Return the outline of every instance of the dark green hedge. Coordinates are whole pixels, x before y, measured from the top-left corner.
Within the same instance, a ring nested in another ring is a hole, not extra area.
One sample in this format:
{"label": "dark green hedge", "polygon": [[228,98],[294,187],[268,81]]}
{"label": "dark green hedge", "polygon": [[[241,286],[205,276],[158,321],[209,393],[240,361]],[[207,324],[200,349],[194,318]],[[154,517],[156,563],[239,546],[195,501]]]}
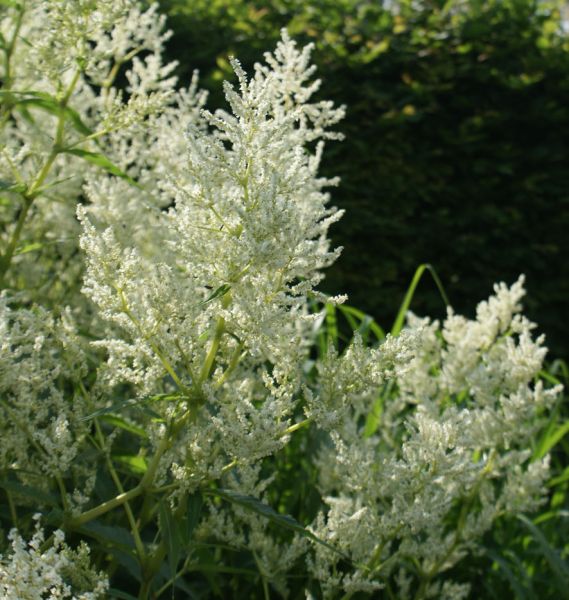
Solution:
{"label": "dark green hedge", "polygon": [[[546,333],[553,354],[569,356],[569,146],[569,45],[558,9],[545,2],[522,0],[390,2],[399,8],[383,9],[380,0],[167,0],[162,3],[175,34],[168,47],[172,57],[180,60],[180,77],[187,81],[193,68],[200,68],[202,85],[211,90],[210,106],[222,106],[219,81],[231,75],[226,56],[234,53],[247,68],[273,46],[283,25],[301,42],[315,41],[315,59],[324,82],[322,96],[347,105],[349,113],[341,128],[347,140],[329,146],[325,172],[342,176],[341,188],[333,191],[334,203],[348,210],[335,232],[335,242],[345,247],[344,255],[328,275],[325,285],[330,292],[348,291],[351,303],[373,314],[383,324],[389,325],[417,266],[428,261],[435,266],[456,309],[471,314],[477,301],[487,296],[495,280],[513,281],[521,271],[527,275],[527,311]],[[442,302],[434,284],[424,280],[411,307],[420,314],[443,315]]]}

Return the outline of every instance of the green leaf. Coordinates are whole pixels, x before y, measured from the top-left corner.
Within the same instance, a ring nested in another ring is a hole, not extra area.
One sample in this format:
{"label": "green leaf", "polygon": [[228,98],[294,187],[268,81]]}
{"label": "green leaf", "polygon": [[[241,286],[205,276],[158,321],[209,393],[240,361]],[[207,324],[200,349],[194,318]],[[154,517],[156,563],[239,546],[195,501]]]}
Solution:
{"label": "green leaf", "polygon": [[184,537],[183,542],[185,547],[188,547],[192,541],[194,531],[199,523],[202,512],[203,504],[203,495],[199,492],[195,492],[187,497],[186,502],[186,511],[184,517],[183,528],[181,528]]}
{"label": "green leaf", "polygon": [[42,512],[42,522],[47,525],[50,525],[54,527],[59,528],[65,521],[65,514],[63,510],[57,507],[53,507],[49,512]]}
{"label": "green leaf", "polygon": [[358,322],[351,312],[342,310],[342,309],[339,305],[338,307],[343,315],[348,322],[349,325],[353,332],[358,331],[358,330],[360,326]]}
{"label": "green leaf", "polygon": [[[341,312],[348,322],[353,331],[358,331],[364,340],[367,338],[368,331],[370,331],[374,334],[378,341],[382,341],[386,336],[383,330],[375,321],[371,316],[353,307],[346,305],[338,305],[337,308]],[[359,326],[356,319],[360,321]]]}
{"label": "green leaf", "polygon": [[116,403],[108,407],[103,408],[99,409],[92,413],[86,416],[81,418],[80,421],[88,421],[106,414],[113,413],[127,407],[132,407],[139,404],[144,400],[128,399]]}
{"label": "green leaf", "polygon": [[115,427],[117,427],[140,437],[148,438],[147,432],[143,429],[126,421],[122,418],[116,415],[110,414],[106,414],[101,417],[101,420]]}
{"label": "green leaf", "polygon": [[569,432],[569,420],[562,424],[556,429],[553,432],[551,426],[546,429],[533,455],[533,460],[537,460],[543,458],[554,446],[558,444],[563,437]]}
{"label": "green leaf", "polygon": [[[91,129],[83,122],[80,116],[75,110],[68,106],[62,106],[58,100],[46,92],[28,91],[18,92],[19,91],[9,91],[0,91],[0,97],[4,96],[12,100],[15,106],[21,107],[25,110],[29,107],[36,107],[58,117],[63,111],[64,116],[71,122],[75,129],[84,135],[89,135],[93,133]],[[23,96],[23,98],[13,101],[13,97]]]}
{"label": "green leaf", "polygon": [[[186,594],[180,597],[189,600],[194,598],[198,600],[199,597],[193,592],[192,587],[185,581],[183,577],[178,577],[172,581],[169,565],[163,562],[160,567],[157,573],[157,579],[161,578],[166,584],[166,582],[174,588],[182,591]],[[163,598],[167,598],[165,594]]]}
{"label": "green leaf", "polygon": [[181,548],[179,532],[170,508],[166,502],[162,500],[158,504],[159,514],[159,525],[161,534],[163,539],[166,543],[171,576],[173,578],[175,577],[181,553]]}
{"label": "green leaf", "polygon": [[136,408],[155,418],[162,418],[156,412],[144,406],[145,403],[156,401],[177,401],[184,396],[176,393],[174,394],[159,394],[138,399],[131,398],[117,402],[108,407],[101,408],[80,419],[82,421],[88,421],[103,415],[119,412],[124,409],[130,407]]}
{"label": "green leaf", "polygon": [[526,600],[528,596],[526,591],[519,581],[519,577],[513,572],[508,563],[504,558],[495,552],[490,550],[486,550],[486,553],[493,561],[497,563],[504,574],[516,596],[516,600]]}
{"label": "green leaf", "polygon": [[199,564],[190,565],[187,570],[189,572],[206,572],[215,573],[240,574],[250,576],[258,576],[259,574],[258,570],[235,567],[230,567],[222,565],[197,563]]}
{"label": "green leaf", "polygon": [[26,191],[26,187],[25,184],[11,181],[4,180],[0,180],[0,191],[5,191],[18,193],[22,193]]}
{"label": "green leaf", "polygon": [[113,455],[112,460],[126,465],[131,469],[133,473],[138,474],[142,474],[146,473],[147,469],[147,465],[146,461],[143,456],[133,455]]}
{"label": "green leaf", "polygon": [[28,98],[18,101],[17,104],[26,108],[29,107],[34,107],[39,108],[56,116],[63,112],[65,116],[73,125],[75,129],[84,135],[90,135],[92,132],[82,121],[78,113],[69,107],[61,107],[57,101],[51,98],[39,98]]}
{"label": "green leaf", "polygon": [[122,178],[134,186],[140,188],[141,186],[133,179],[129,176],[102,154],[77,148],[63,148],[62,152],[80,157],[86,161],[102,168],[109,173],[115,176]]}
{"label": "green leaf", "polygon": [[228,293],[231,289],[231,285],[227,284],[223,284],[216,289],[207,299],[202,302],[202,306],[218,298],[222,297]]}
{"label": "green leaf", "polygon": [[534,518],[533,522],[536,526],[540,524],[548,521],[552,519],[557,519],[561,517],[565,517],[565,518],[569,517],[569,512],[562,510],[551,510],[545,512]]}
{"label": "green leaf", "polygon": [[329,549],[338,554],[351,563],[351,559],[342,552],[324,540],[321,539],[305,528],[291,516],[278,513],[270,506],[251,496],[240,494],[232,490],[226,489],[220,489],[216,490],[208,490],[204,492],[210,495],[216,495],[229,502],[243,507],[256,513],[274,523],[282,527],[297,533]]}
{"label": "green leaf", "polygon": [[51,181],[44,185],[38,188],[35,193],[38,194],[42,194],[46,191],[60,184],[73,179],[77,176],[76,175],[72,175]]}
{"label": "green leaf", "polygon": [[541,378],[550,383],[554,385],[558,385],[562,383],[559,379],[550,373],[545,370],[541,370],[538,374]]}
{"label": "green leaf", "polygon": [[56,497],[42,490],[32,486],[24,485],[15,481],[3,480],[5,481],[0,481],[0,487],[8,491],[35,500],[38,504],[47,505],[55,507],[59,507],[59,503]]}
{"label": "green leaf", "polygon": [[547,485],[550,487],[554,487],[569,480],[569,467],[566,467],[561,474],[556,477],[551,479],[548,483]]}
{"label": "green leaf", "polygon": [[126,529],[122,527],[106,525],[96,520],[95,520],[78,527],[77,532],[95,539],[98,543],[107,548],[110,553],[116,558],[117,562],[123,566],[132,576],[137,581],[141,581],[141,573],[140,566],[133,555],[135,548],[134,540],[132,534]]}
{"label": "green leaf", "polygon": [[28,253],[37,250],[41,249],[44,245],[43,243],[35,242],[36,243],[31,243],[23,246],[17,249],[15,253],[15,255],[20,255]]}
{"label": "green leaf", "polygon": [[336,306],[330,303],[325,304],[326,320],[326,328],[328,339],[332,341],[333,345],[338,349],[338,333],[336,313]]}
{"label": "green leaf", "polygon": [[139,564],[132,554],[115,547],[109,548],[109,552],[122,567],[137,581],[141,583],[142,581],[142,572]]}
{"label": "green leaf", "polygon": [[34,242],[18,247],[14,255],[20,255],[35,251],[45,247],[61,244],[68,243],[75,240],[71,237],[67,237],[69,238],[64,238],[42,242]]}
{"label": "green leaf", "polygon": [[383,410],[383,395],[379,395],[376,399],[373,404],[372,409],[367,416],[363,434],[366,438],[372,436],[377,430],[379,426],[382,412]]}
{"label": "green leaf", "polygon": [[117,526],[106,525],[96,520],[93,520],[81,526],[78,530],[79,532],[94,538],[100,542],[105,543],[112,547],[119,548],[129,551],[135,548],[134,540],[131,533],[127,529]]}
{"label": "green leaf", "polygon": [[557,550],[551,546],[539,528],[526,517],[523,515],[517,515],[517,518],[524,524],[540,547],[543,555],[552,570],[557,583],[557,589],[561,597],[569,600],[569,565],[562,560]]}
{"label": "green leaf", "polygon": [[137,597],[133,596],[132,595],[117,589],[113,588],[109,588],[108,593],[112,599],[123,600],[138,600]]}

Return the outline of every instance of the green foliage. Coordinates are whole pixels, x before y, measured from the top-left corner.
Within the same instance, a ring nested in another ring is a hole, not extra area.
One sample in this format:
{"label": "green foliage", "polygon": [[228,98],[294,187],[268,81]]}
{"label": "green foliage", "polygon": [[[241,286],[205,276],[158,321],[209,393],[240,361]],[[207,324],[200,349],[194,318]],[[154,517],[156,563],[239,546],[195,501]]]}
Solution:
{"label": "green foliage", "polygon": [[[282,26],[302,42],[314,41],[320,77],[324,78],[327,96],[349,107],[342,127],[347,139],[329,150],[324,168],[342,177],[342,185],[334,193],[334,202],[348,209],[341,228],[334,232],[335,242],[345,247],[344,255],[327,275],[328,291],[346,290],[352,303],[384,322],[393,315],[416,265],[430,262],[437,270],[454,307],[460,312],[472,309],[471,300],[498,280],[511,281],[524,271],[530,292],[526,311],[544,330],[553,355],[568,355],[569,323],[566,317],[566,299],[569,294],[568,248],[569,204],[566,133],[569,127],[569,43],[561,25],[560,3],[530,0],[406,1],[387,3],[358,0],[163,0],[175,33],[169,51],[179,62],[181,79],[188,80],[192,68],[200,68],[202,84],[211,90],[210,105],[221,105],[219,81],[232,76],[227,56],[234,53],[246,67],[259,58],[260,52],[275,41]],[[443,314],[437,286],[427,283],[411,309],[420,314]]]}

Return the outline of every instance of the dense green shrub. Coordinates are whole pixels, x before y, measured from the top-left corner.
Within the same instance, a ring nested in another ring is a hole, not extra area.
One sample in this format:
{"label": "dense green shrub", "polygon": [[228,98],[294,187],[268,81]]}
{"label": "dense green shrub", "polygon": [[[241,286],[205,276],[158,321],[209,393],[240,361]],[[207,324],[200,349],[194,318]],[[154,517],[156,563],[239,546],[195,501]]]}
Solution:
{"label": "dense green shrub", "polygon": [[[569,47],[559,10],[551,3],[528,0],[381,2],[361,0],[165,0],[175,34],[169,50],[180,62],[180,74],[187,79],[192,68],[200,68],[202,85],[213,90],[221,78],[230,76],[227,54],[235,54],[248,67],[285,25],[299,40],[316,42],[315,58],[330,98],[349,107],[342,127],[347,141],[330,149],[324,170],[342,175],[341,187],[334,193],[334,201],[348,211],[335,240],[346,247],[346,253],[328,275],[328,290],[346,289],[352,302],[385,321],[393,316],[417,264],[431,262],[438,271],[453,305],[459,310],[473,310],[472,301],[495,280],[511,281],[521,272],[526,273],[529,291],[528,313],[544,327],[553,354],[567,355],[569,326],[565,311],[569,288],[566,233],[569,227],[569,182],[567,136],[569,128]],[[417,313],[441,314],[444,306],[434,285],[423,284],[413,306]],[[219,91],[211,96],[209,106],[221,105]]]}

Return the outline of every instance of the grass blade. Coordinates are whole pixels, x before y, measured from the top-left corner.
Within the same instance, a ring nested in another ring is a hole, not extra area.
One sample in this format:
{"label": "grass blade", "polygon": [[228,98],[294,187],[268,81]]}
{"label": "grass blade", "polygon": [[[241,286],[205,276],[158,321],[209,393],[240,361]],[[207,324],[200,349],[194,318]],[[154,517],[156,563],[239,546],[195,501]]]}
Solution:
{"label": "grass blade", "polygon": [[446,306],[450,306],[450,303],[440,280],[434,268],[429,264],[426,263],[419,266],[415,273],[401,305],[391,330],[391,335],[398,335],[401,331],[404,325],[406,315],[408,311],[418,285],[425,271],[428,271],[432,277]]}
{"label": "grass blade", "polygon": [[528,600],[527,592],[520,582],[519,576],[514,573],[507,560],[495,552],[488,550],[486,552],[487,556],[497,563],[499,567],[505,576],[513,591],[517,600]]}
{"label": "grass blade", "polygon": [[554,575],[557,582],[557,589],[559,593],[559,597],[569,599],[569,565],[562,560],[557,550],[551,546],[539,528],[531,521],[523,515],[517,515],[517,518],[524,524],[540,547],[543,555],[550,567]]}
{"label": "grass blade", "polygon": [[555,429],[551,426],[546,429],[533,455],[533,460],[537,460],[542,458],[549,453],[552,448],[559,443],[564,436],[569,432],[569,419]]}

